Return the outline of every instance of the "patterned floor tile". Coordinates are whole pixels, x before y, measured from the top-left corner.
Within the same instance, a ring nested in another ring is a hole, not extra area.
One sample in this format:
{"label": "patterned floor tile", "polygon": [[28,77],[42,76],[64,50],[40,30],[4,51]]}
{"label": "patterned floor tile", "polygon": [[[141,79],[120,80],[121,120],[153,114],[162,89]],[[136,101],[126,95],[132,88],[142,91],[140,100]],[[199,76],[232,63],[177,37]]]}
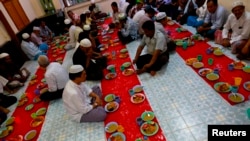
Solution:
{"label": "patterned floor tile", "polygon": [[187,127],[186,129],[182,129],[174,132],[173,133],[175,137],[176,141],[195,141],[195,139],[191,132]]}

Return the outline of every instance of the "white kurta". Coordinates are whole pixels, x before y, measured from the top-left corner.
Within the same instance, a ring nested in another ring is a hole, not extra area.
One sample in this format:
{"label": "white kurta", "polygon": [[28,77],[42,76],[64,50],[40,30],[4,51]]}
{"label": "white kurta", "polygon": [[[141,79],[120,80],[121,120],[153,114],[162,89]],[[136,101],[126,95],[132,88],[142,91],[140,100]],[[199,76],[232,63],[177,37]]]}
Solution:
{"label": "white kurta", "polygon": [[222,37],[224,38],[228,38],[228,33],[231,28],[233,32],[232,33],[230,42],[231,44],[236,41],[238,41],[244,39],[248,39],[250,34],[250,14],[249,12],[245,12],[238,20],[233,13],[228,16],[228,19],[225,25],[224,26],[222,33]]}
{"label": "white kurta", "polygon": [[3,93],[4,89],[4,87],[8,82],[9,81],[0,75],[0,93]]}
{"label": "white kurta", "polygon": [[22,40],[21,44],[21,48],[25,54],[26,54],[29,59],[34,60],[34,58],[37,54],[41,53],[41,52],[37,46],[32,42],[31,41],[29,42]]}
{"label": "white kurta", "polygon": [[48,90],[49,92],[53,92],[64,88],[66,84],[69,79],[68,73],[64,67],[60,64],[56,62],[53,62],[48,65],[50,66],[47,66],[45,74],[46,83],[48,84]]}
{"label": "white kurta", "polygon": [[89,103],[91,103],[91,98],[89,95],[92,91],[92,89],[88,87],[85,83],[82,83],[79,85],[70,80],[69,80],[66,85],[63,92],[63,102],[66,109],[66,111],[73,120],[77,122],[80,122],[82,115],[87,113],[93,109],[93,106]]}

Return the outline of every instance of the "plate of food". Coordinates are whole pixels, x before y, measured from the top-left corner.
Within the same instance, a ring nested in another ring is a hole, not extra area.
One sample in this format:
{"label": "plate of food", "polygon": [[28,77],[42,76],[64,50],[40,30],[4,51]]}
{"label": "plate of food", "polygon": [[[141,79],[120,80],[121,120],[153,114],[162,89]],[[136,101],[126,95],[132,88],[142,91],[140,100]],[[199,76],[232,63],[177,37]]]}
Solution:
{"label": "plate of food", "polygon": [[0,139],[6,137],[7,136],[13,131],[14,127],[12,126],[6,126],[8,127],[4,127],[0,128],[1,129],[0,132]]}
{"label": "plate of food", "polygon": [[105,96],[104,101],[106,102],[110,102],[114,101],[116,96],[113,94],[109,94]]}
{"label": "plate of food", "polygon": [[25,109],[27,111],[31,110],[34,106],[34,104],[30,104],[26,106]]}
{"label": "plate of food", "polygon": [[36,111],[36,115],[38,116],[45,115],[45,114],[47,110],[44,106],[43,108],[41,108]]}
{"label": "plate of food", "polygon": [[149,122],[145,122],[140,126],[140,130],[143,135],[148,136],[152,136],[156,134],[158,132],[159,128],[158,124],[156,122],[152,121],[147,121]]}
{"label": "plate of food", "polygon": [[149,121],[153,120],[155,116],[153,112],[151,111],[146,111],[142,113],[141,117],[143,121]]}
{"label": "plate of food", "polygon": [[36,127],[42,124],[43,123],[45,118],[43,117],[45,116],[38,116],[32,120],[30,124],[31,127]]}
{"label": "plate of food", "polygon": [[209,80],[214,81],[219,79],[219,75],[215,73],[210,73],[206,75],[206,78]]}
{"label": "plate of food", "polygon": [[239,93],[230,93],[228,96],[228,97],[231,102],[238,103],[243,102],[245,99],[243,95]]}
{"label": "plate of food", "polygon": [[231,90],[231,85],[229,83],[225,82],[217,82],[219,83],[214,84],[214,89],[219,92],[230,92]]}
{"label": "plate of food", "polygon": [[117,75],[116,73],[109,73],[107,74],[106,74],[105,78],[108,80],[114,79]]}
{"label": "plate of food", "polygon": [[127,58],[128,56],[128,54],[124,53],[123,53],[119,55],[119,58]]}
{"label": "plate of food", "polygon": [[116,111],[119,107],[119,104],[117,102],[113,101],[114,102],[110,102],[105,105],[105,107],[104,107],[106,112],[112,112]]}
{"label": "plate of food", "polygon": [[250,66],[245,66],[244,68],[243,66],[243,71],[247,73],[250,73]]}
{"label": "plate of food", "polygon": [[134,74],[134,69],[128,68],[130,69],[126,69],[121,73],[125,76],[128,76]]}
{"label": "plate of food", "polygon": [[136,93],[138,94],[134,94],[133,97],[132,95],[130,99],[132,103],[137,104],[142,103],[145,99],[145,95],[141,93]]}
{"label": "plate of food", "polygon": [[113,134],[109,136],[108,141],[126,141],[126,139],[125,135],[121,132],[117,132],[113,133]]}
{"label": "plate of food", "polygon": [[247,91],[250,91],[250,81],[248,81],[244,83],[243,86]]}
{"label": "plate of food", "polygon": [[115,65],[112,64],[107,66],[107,70],[111,70],[115,68]]}
{"label": "plate of food", "polygon": [[26,133],[24,138],[26,141],[31,140],[36,136],[37,132],[36,130],[30,130],[30,131]]}
{"label": "plate of food", "polygon": [[178,46],[182,46],[183,45],[183,41],[177,41],[176,44]]}
{"label": "plate of food", "polygon": [[223,53],[222,49],[218,48],[219,49],[215,49],[213,52],[213,54],[217,56],[221,56],[225,54]]}
{"label": "plate of food", "polygon": [[15,120],[15,117],[10,117],[10,118],[6,120],[5,125],[6,126],[13,124]]}
{"label": "plate of food", "polygon": [[195,68],[198,69],[203,67],[205,65],[201,62],[195,62],[191,65]]}
{"label": "plate of food", "polygon": [[23,105],[28,102],[28,98],[26,97],[22,99],[21,98],[18,102],[18,106],[17,104],[18,107]]}
{"label": "plate of food", "polygon": [[206,76],[208,74],[213,72],[213,70],[209,68],[203,68],[199,70],[198,73],[198,74],[202,76]]}
{"label": "plate of food", "polygon": [[129,51],[125,48],[124,48],[120,50],[120,53],[127,53]]}
{"label": "plate of food", "polygon": [[186,60],[186,64],[188,65],[191,65],[196,62],[199,62],[197,58],[190,58]]}
{"label": "plate of food", "polygon": [[246,66],[248,65],[244,62],[242,61],[236,61],[231,63],[234,65],[234,69],[242,69]]}
{"label": "plate of food", "polygon": [[131,66],[131,62],[126,62],[121,65],[124,66],[126,68]]}
{"label": "plate of food", "polygon": [[116,131],[117,131],[118,125],[118,123],[116,122],[109,122],[107,125],[106,123],[105,130],[107,133],[112,133]]}
{"label": "plate of food", "polygon": [[143,91],[143,86],[139,85],[135,85],[132,89],[133,89],[133,92],[138,93]]}

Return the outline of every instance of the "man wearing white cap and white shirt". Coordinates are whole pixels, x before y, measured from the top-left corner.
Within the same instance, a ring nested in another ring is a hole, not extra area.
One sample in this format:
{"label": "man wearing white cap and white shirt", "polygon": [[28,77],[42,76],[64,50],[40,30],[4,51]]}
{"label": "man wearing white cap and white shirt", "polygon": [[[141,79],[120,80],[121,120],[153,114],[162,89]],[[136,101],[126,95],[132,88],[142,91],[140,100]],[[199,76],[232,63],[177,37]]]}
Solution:
{"label": "man wearing white cap and white shirt", "polygon": [[[228,17],[227,22],[226,22],[222,31],[222,35],[223,41],[222,39],[222,44],[224,47],[228,47],[231,46],[232,48],[232,53],[235,54],[239,53],[246,43],[248,38],[249,38],[250,32],[250,26],[249,28],[250,22],[250,13],[245,11],[245,7],[243,2],[239,1],[235,1],[232,5],[232,12]],[[232,33],[228,33],[230,32],[230,29]]]}
{"label": "man wearing white cap and white shirt", "polygon": [[48,49],[48,46],[46,42],[43,42],[41,37],[40,36],[40,28],[35,26],[33,27],[33,31],[30,36],[32,42],[36,44],[35,45],[39,47],[41,51],[45,52],[46,53]]}
{"label": "man wearing white cap and white shirt", "polygon": [[158,30],[164,34],[162,35],[165,35],[167,43],[168,51],[171,52],[169,51],[174,51],[176,47],[176,45],[174,41],[170,38],[167,32],[164,27],[168,26],[167,25],[168,19],[167,21],[167,16],[165,12],[160,12],[156,14],[155,29]]}
{"label": "man wearing white cap and white shirt", "polygon": [[27,56],[30,60],[35,60],[37,59],[39,55],[46,55],[46,53],[42,52],[30,39],[30,35],[27,33],[23,33],[22,36],[23,39],[21,43],[21,48],[23,51]]}
{"label": "man wearing white cap and white shirt", "polygon": [[69,50],[74,48],[78,45],[76,45],[77,41],[75,37],[75,32],[76,26],[72,23],[70,19],[65,19],[64,22],[67,28],[68,28],[69,35],[68,39],[67,37],[68,42],[65,46],[64,48],[65,50]]}
{"label": "man wearing white cap and white shirt", "polygon": [[107,65],[107,58],[103,56],[99,53],[93,51],[91,42],[89,39],[85,38],[86,39],[81,40],[79,46],[74,53],[72,58],[73,62],[74,65],[79,64],[83,66],[86,70],[87,76],[87,80],[99,80],[103,79],[103,69],[105,69]]}
{"label": "man wearing white cap and white shirt", "polygon": [[48,86],[48,91],[40,95],[40,99],[44,101],[48,101],[58,99],[62,97],[62,94],[65,86],[68,80],[69,80],[68,73],[66,70],[60,63],[56,62],[50,62],[47,56],[43,55],[40,55],[38,59],[38,63],[40,67],[46,70],[45,74],[44,75],[46,82]]}
{"label": "man wearing white cap and white shirt", "polygon": [[86,73],[84,69],[81,65],[72,65],[69,70],[69,76],[70,80],[67,83],[64,89],[62,98],[63,98],[64,107],[65,107],[67,113],[73,121],[78,122],[97,122],[104,121],[107,115],[103,107],[102,106],[102,99],[101,101],[102,93],[100,87],[98,86],[93,87],[92,89],[84,83],[86,80]]}

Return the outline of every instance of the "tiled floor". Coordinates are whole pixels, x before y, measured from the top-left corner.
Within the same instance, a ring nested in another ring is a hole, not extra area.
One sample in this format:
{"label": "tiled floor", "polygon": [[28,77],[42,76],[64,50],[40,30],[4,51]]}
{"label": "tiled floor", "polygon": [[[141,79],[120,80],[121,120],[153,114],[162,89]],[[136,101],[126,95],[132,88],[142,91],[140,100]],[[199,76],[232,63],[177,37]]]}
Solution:
{"label": "tiled floor", "polygon": [[[218,93],[213,90],[208,84],[189,67],[186,66],[184,60],[176,52],[170,55],[170,61],[156,76],[152,77],[148,74],[143,74],[138,77],[145,88],[145,93],[164,133],[168,141],[207,141],[207,124],[250,124],[250,120],[246,117],[246,109],[250,107],[250,101],[234,106],[230,105],[220,97]],[[66,114],[61,100],[57,100],[50,103],[47,113],[45,122],[43,125],[41,133],[38,140],[41,141],[105,141],[104,127],[104,123],[75,123],[69,120],[69,118]],[[131,58],[134,57],[139,41],[136,41],[127,45]],[[71,59],[73,51],[68,51],[63,65],[67,68],[72,64]],[[230,50],[226,50],[225,53],[230,58],[235,59],[235,56],[230,53]],[[33,65],[29,65],[31,70],[36,68],[37,64],[33,62]],[[91,86],[100,83],[98,82],[86,82]],[[187,27],[190,31],[194,33],[194,28]],[[214,45],[211,41],[209,44]]]}

